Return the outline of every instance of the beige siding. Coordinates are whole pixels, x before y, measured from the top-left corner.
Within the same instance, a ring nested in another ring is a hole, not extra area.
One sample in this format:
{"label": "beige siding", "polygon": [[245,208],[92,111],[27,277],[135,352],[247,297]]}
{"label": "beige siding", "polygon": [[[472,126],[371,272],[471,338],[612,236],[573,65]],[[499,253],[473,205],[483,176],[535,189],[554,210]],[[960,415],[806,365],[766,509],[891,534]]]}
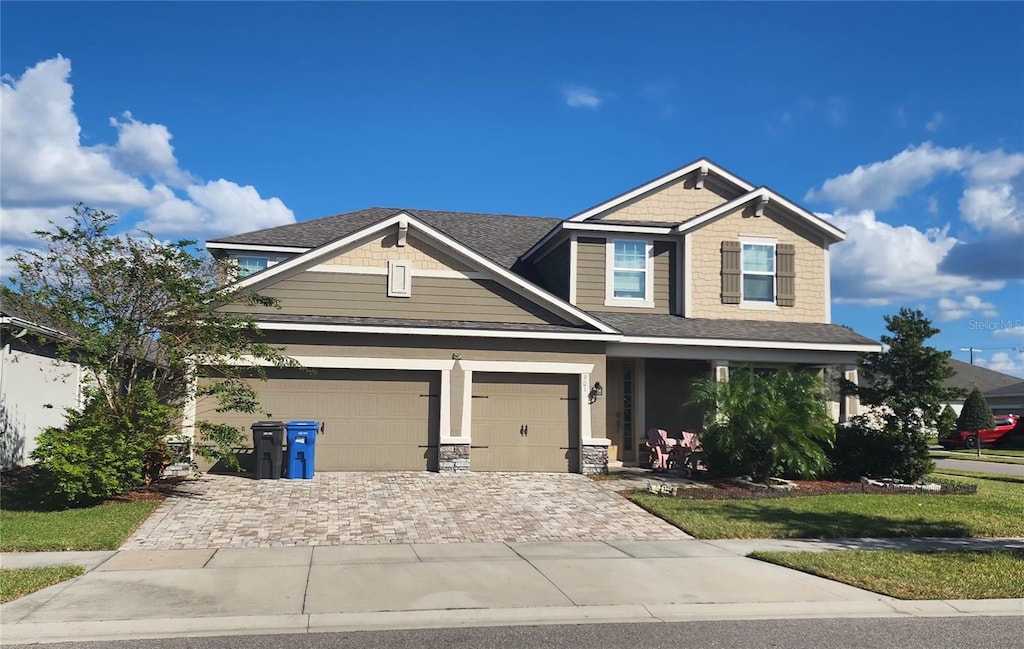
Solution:
{"label": "beige siding", "polygon": [[654,261],[653,292],[654,308],[605,306],[606,278],[606,239],[588,238],[580,237],[577,243],[577,305],[588,311],[621,312],[638,312],[664,314],[676,312],[675,297],[675,277],[677,246],[675,241],[659,240],[654,242]]}
{"label": "beige siding", "polygon": [[569,274],[570,243],[567,239],[550,252],[532,265],[538,285],[565,300],[569,300]]}
{"label": "beige siding", "polygon": [[326,265],[385,268],[389,260],[411,261],[414,270],[434,270],[467,271],[472,270],[468,265],[452,256],[443,252],[427,242],[419,239],[411,233],[407,236],[406,246],[397,246],[397,232],[385,235],[379,235],[365,243],[325,262]]}
{"label": "beige siding", "polygon": [[696,174],[695,173],[647,193],[590,220],[613,220],[647,222],[665,222],[678,223],[694,217],[718,206],[740,195],[741,191],[718,182],[709,177],[705,179],[704,188],[698,189],[694,186]]}
{"label": "beige siding", "polygon": [[[690,236],[692,259],[692,317],[709,318],[809,322],[826,322],[825,249],[822,235],[816,235],[790,217],[784,215],[769,207],[762,218],[749,216],[751,210],[738,210],[696,230]],[[743,236],[769,237],[795,246],[795,306],[766,310],[745,309],[739,304],[721,304],[721,241],[738,240]]]}
{"label": "beige siding", "polygon": [[515,323],[544,323],[565,324],[564,320],[546,312],[493,281],[480,279],[417,276],[413,270],[412,295],[408,298],[387,297],[387,275],[305,271],[260,290],[260,294],[278,299],[282,308],[254,307],[240,303],[224,307],[225,311],[295,315],[340,316]]}

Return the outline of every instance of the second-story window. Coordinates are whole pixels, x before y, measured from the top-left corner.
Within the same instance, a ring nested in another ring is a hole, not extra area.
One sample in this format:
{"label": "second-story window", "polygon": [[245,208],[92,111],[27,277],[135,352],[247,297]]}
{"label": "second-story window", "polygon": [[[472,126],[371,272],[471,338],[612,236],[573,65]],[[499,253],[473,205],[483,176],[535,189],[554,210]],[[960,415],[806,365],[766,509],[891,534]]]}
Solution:
{"label": "second-story window", "polygon": [[238,278],[240,279],[263,270],[267,268],[269,263],[269,259],[265,257],[243,256],[234,258],[238,268]]}
{"label": "second-story window", "polygon": [[647,295],[647,242],[637,240],[616,240],[614,244],[612,275],[613,275],[613,285],[612,296],[616,299],[630,299],[645,300]]}
{"label": "second-story window", "polygon": [[758,302],[773,303],[775,299],[775,244],[742,243],[742,301],[747,302]]}

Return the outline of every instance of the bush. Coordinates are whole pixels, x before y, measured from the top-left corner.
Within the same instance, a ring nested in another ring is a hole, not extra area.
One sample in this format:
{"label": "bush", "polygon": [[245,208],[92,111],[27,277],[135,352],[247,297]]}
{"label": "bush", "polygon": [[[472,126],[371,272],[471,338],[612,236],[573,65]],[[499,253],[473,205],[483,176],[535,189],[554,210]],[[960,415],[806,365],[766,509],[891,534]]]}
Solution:
{"label": "bush", "polygon": [[922,432],[908,434],[894,428],[876,427],[864,417],[855,417],[849,424],[836,426],[835,444],[831,454],[834,478],[843,479],[857,479],[861,477],[880,478],[896,478],[906,482],[917,482],[930,472],[934,466],[930,458],[926,435]]}
{"label": "bush", "polygon": [[975,387],[971,392],[965,402],[957,422],[957,428],[961,431],[971,431],[975,432],[992,428],[996,425],[991,410],[979,388]]}
{"label": "bush", "polygon": [[936,424],[937,436],[940,438],[947,436],[957,427],[957,422],[958,418],[956,413],[950,405],[946,404],[939,417]]}
{"label": "bush", "polygon": [[151,384],[139,384],[127,400],[130,411],[118,414],[111,412],[106,401],[95,394],[88,395],[86,406],[80,411],[70,411],[67,424],[64,428],[50,428],[41,433],[32,456],[50,483],[51,497],[57,505],[87,505],[122,494],[143,484],[146,480],[147,456],[167,456],[166,436],[173,431],[171,420],[172,409],[160,403]]}

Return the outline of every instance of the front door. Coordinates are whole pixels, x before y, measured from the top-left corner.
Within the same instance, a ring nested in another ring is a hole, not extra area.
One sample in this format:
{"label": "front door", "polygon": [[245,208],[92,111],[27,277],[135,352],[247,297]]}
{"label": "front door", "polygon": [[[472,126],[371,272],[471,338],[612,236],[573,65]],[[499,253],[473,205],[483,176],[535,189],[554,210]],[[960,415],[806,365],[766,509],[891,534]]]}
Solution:
{"label": "front door", "polygon": [[635,402],[634,398],[635,382],[635,367],[632,359],[615,359],[609,358],[606,363],[607,381],[606,431],[611,443],[609,449],[609,461],[635,462]]}

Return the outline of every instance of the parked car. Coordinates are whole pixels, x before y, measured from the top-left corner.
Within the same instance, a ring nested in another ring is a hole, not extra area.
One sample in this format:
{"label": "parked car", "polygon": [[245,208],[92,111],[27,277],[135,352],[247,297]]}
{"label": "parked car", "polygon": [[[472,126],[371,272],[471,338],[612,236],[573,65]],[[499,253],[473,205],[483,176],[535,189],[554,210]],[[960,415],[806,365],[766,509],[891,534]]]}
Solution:
{"label": "parked car", "polygon": [[1011,414],[995,416],[995,424],[993,428],[976,431],[951,431],[949,435],[939,440],[939,444],[946,450],[962,447],[969,448],[975,448],[979,437],[982,445],[994,445],[1002,443],[1012,432],[1021,427],[1020,415]]}

